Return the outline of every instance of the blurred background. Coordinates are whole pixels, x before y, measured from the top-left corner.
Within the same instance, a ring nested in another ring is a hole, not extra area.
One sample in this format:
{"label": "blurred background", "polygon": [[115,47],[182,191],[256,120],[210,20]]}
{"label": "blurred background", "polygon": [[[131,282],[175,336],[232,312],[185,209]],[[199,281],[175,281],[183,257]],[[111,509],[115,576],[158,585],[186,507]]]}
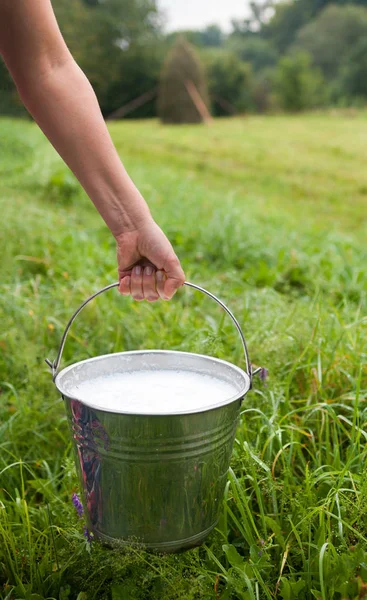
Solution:
{"label": "blurred background", "polygon": [[[0,600],[311,600],[360,600],[367,597],[367,310],[366,245],[367,223],[367,0],[291,0],[285,1],[203,0],[53,0],[58,20],[70,50],[92,83],[118,153],[181,260],[187,279],[210,290],[229,306],[244,329],[252,363],[269,369],[267,382],[257,380],[243,404],[220,521],[206,546],[178,556],[147,555],[139,551],[111,551],[85,538],[84,525],[71,500],[79,491],[68,424],[44,358],[55,359],[64,328],[74,311],[91,294],[117,279],[115,242],[86,194],[21,104],[1,60],[0,73]],[[63,365],[110,352],[155,348],[210,354],[244,367],[240,340],[229,318],[209,299],[185,288],[169,303],[138,303],[110,291],[88,305],[72,327],[63,356]]]}
{"label": "blurred background", "polygon": [[[63,33],[72,53],[90,80],[96,92],[104,115],[113,118],[142,118],[159,116],[166,121],[190,122],[197,120],[192,113],[192,93],[203,100],[213,116],[282,111],[292,112],[323,107],[362,107],[367,100],[367,2],[363,0],[258,0],[251,2],[243,0],[228,0],[224,2],[168,0],[55,0],[53,4]],[[0,115],[24,115],[5,67],[0,64]],[[175,114],[171,107],[179,101],[173,98],[175,88],[183,105],[187,95],[191,99],[187,113]]]}

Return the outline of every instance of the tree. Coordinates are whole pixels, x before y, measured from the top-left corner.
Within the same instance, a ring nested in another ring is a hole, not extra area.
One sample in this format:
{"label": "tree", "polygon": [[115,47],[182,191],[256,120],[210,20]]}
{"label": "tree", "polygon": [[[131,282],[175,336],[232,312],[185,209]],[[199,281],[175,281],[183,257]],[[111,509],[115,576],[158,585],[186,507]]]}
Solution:
{"label": "tree", "polygon": [[[92,3],[80,0],[55,0],[55,9],[61,29],[73,55],[88,77],[97,95],[103,113],[107,115],[158,84],[159,72],[163,54],[163,42],[160,30],[159,14],[154,0],[126,0],[122,4],[121,0],[107,0]],[[139,117],[154,114],[154,103],[141,109]],[[138,113],[131,115],[136,117]]]}
{"label": "tree", "polygon": [[284,53],[294,40],[298,30],[312,18],[311,6],[302,0],[296,0],[292,2],[286,2],[276,5],[275,12],[268,24],[265,24],[261,31],[262,35],[267,39],[270,40],[279,53]]}
{"label": "tree", "polygon": [[344,97],[350,100],[367,100],[367,38],[360,38],[356,45],[352,47],[343,59],[340,71],[340,77],[338,81],[339,92],[339,96]]}
{"label": "tree", "polygon": [[250,12],[250,16],[242,21],[237,19],[232,21],[233,33],[235,34],[246,35],[252,32],[259,32],[270,19],[274,12],[274,0],[254,0],[249,3]]}
{"label": "tree", "polygon": [[180,38],[169,54],[162,70],[160,82],[158,102],[158,114],[163,123],[200,123],[203,119],[192,98],[186,85],[191,82],[195,87],[204,103],[208,106],[208,100],[207,85],[203,67],[199,59],[192,46],[184,39],[184,38]]}
{"label": "tree", "polygon": [[253,68],[255,72],[265,68],[275,65],[278,55],[275,49],[270,42],[257,35],[241,36],[237,35],[233,35],[229,37],[228,46],[233,52],[237,56],[243,61],[249,63]]}
{"label": "tree", "polygon": [[312,16],[315,16],[323,10],[330,5],[337,5],[342,6],[355,4],[354,5],[366,6],[366,0],[302,0],[305,4],[306,2],[310,5],[311,11]]}
{"label": "tree", "polygon": [[362,39],[367,38],[367,9],[353,5],[345,6],[336,6],[332,5],[322,11],[318,17],[300,30],[296,38],[295,45],[298,49],[308,52],[312,56],[313,64],[320,68],[327,79],[331,80],[337,76],[341,62],[344,56],[349,53],[350,49]]}
{"label": "tree", "polygon": [[179,30],[169,33],[166,37],[166,41],[168,44],[168,49],[171,49],[179,40],[183,38],[189,43],[197,47],[202,47],[202,34],[201,30],[183,29],[185,30]]}
{"label": "tree", "polygon": [[311,66],[311,57],[306,54],[296,54],[296,55],[283,57],[279,62],[276,73],[275,80],[275,89],[281,106],[285,111],[295,112],[318,106],[324,103],[324,83],[320,72]]}
{"label": "tree", "polygon": [[213,47],[219,47],[223,45],[224,41],[224,33],[218,25],[213,24],[206,27],[201,33],[202,46]]}
{"label": "tree", "polygon": [[221,28],[217,25],[213,24],[208,26],[202,30],[178,30],[167,35],[166,39],[171,47],[176,43],[178,39],[183,37],[190,43],[198,47],[219,47],[223,46],[225,40],[225,36]]}
{"label": "tree", "polygon": [[249,108],[251,103],[251,71],[248,65],[240,60],[232,52],[219,49],[213,49],[203,54],[208,79],[210,99],[214,110],[214,114],[219,115],[228,115],[229,111],[238,112]]}
{"label": "tree", "polygon": [[289,0],[274,4],[274,12],[273,17],[262,23],[259,31],[263,36],[272,41],[279,52],[284,53],[294,42],[298,32],[300,30],[318,16],[323,10],[331,5],[337,5],[341,7],[348,5],[353,5],[366,6],[366,0]]}

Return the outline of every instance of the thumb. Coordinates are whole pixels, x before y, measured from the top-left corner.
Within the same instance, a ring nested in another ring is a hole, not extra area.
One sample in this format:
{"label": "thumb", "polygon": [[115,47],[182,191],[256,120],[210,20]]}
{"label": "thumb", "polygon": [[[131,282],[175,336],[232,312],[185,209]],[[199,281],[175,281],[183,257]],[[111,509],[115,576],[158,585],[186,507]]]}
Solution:
{"label": "thumb", "polygon": [[185,282],[185,275],[179,260],[175,254],[174,256],[167,261],[164,266],[165,277],[161,282],[157,279],[157,290],[162,299],[168,300],[171,299],[179,287],[183,286]]}

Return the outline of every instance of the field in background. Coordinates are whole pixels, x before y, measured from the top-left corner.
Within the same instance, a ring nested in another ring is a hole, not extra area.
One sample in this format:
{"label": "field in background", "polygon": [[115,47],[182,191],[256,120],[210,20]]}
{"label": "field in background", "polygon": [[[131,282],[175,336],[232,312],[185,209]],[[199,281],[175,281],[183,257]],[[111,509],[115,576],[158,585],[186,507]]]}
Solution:
{"label": "field in background", "polygon": [[[364,598],[367,587],[366,350],[367,114],[327,115],[219,120],[209,127],[163,127],[155,122],[112,123],[109,127],[122,159],[181,258],[188,279],[212,291],[228,303],[245,330],[252,361],[269,369],[267,387],[257,380],[252,393],[245,399],[220,524],[205,546],[179,556],[150,556],[141,551],[113,552],[87,542],[70,498],[77,488],[64,409],[43,359],[54,358],[64,326],[74,309],[90,294],[117,278],[113,241],[97,213],[34,124],[18,121],[0,121],[0,206],[1,210],[0,353],[0,599],[116,599],[252,599]],[[181,290],[172,302],[153,305],[134,303],[113,291],[89,305],[74,326],[64,354],[64,364],[102,353],[143,348],[170,348],[212,354],[243,365],[239,341],[229,322],[211,302],[188,290]]]}

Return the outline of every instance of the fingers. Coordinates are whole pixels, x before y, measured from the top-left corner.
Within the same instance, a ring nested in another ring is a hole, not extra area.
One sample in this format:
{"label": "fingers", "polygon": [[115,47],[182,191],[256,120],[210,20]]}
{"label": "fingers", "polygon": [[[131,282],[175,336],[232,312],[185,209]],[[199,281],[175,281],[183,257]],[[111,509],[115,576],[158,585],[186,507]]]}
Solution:
{"label": "fingers", "polygon": [[139,301],[145,299],[151,302],[161,299],[170,300],[178,288],[184,284],[185,276],[179,261],[169,241],[155,222],[151,219],[132,232],[124,233],[117,237],[119,274],[120,282],[120,292],[124,295],[131,295],[134,299]]}
{"label": "fingers", "polygon": [[143,291],[144,297],[148,302],[153,302],[159,299],[159,295],[156,288],[156,273],[152,266],[148,266],[144,268],[143,281]]}
{"label": "fingers", "polygon": [[165,269],[155,270],[154,266],[150,265],[138,265],[134,266],[131,272],[121,273],[121,277],[119,289],[122,295],[131,295],[137,301],[146,300],[153,303],[159,299],[166,300],[170,300],[173,296],[179,287],[183,285],[185,281],[185,276],[178,259],[175,255],[166,262]]}
{"label": "fingers", "polygon": [[139,264],[132,269],[131,278],[131,294],[135,301],[141,301],[144,299],[143,284],[143,269]]}
{"label": "fingers", "polygon": [[124,276],[120,281],[119,290],[122,295],[126,296],[130,295],[131,291],[130,287],[131,283],[131,277],[129,276]]}
{"label": "fingers", "polygon": [[162,271],[157,271],[156,276],[156,281],[157,291],[159,295],[160,298],[164,300],[168,300],[170,298],[166,297],[165,290],[166,276],[164,272]]}
{"label": "fingers", "polygon": [[178,279],[170,277],[164,272],[158,271],[156,276],[157,282],[157,290],[159,295],[161,299],[166,300],[170,300],[174,295],[179,288],[183,285],[185,281],[185,277],[183,271],[181,276]]}
{"label": "fingers", "polygon": [[119,289],[122,295],[130,295],[137,301],[141,301],[145,299],[150,302],[153,302],[161,298],[157,291],[156,284],[156,273],[153,267],[149,265],[145,267],[138,265],[132,269],[131,275],[127,275],[121,278]]}
{"label": "fingers", "polygon": [[185,276],[181,266],[176,272],[176,277],[169,277],[167,273],[161,270],[155,272],[153,267],[149,266],[145,267],[137,266],[132,269],[131,275],[127,275],[121,278],[119,289],[121,294],[125,296],[131,295],[137,301],[147,300],[149,302],[154,302],[160,299],[165,300],[170,300],[178,289],[185,283]]}

